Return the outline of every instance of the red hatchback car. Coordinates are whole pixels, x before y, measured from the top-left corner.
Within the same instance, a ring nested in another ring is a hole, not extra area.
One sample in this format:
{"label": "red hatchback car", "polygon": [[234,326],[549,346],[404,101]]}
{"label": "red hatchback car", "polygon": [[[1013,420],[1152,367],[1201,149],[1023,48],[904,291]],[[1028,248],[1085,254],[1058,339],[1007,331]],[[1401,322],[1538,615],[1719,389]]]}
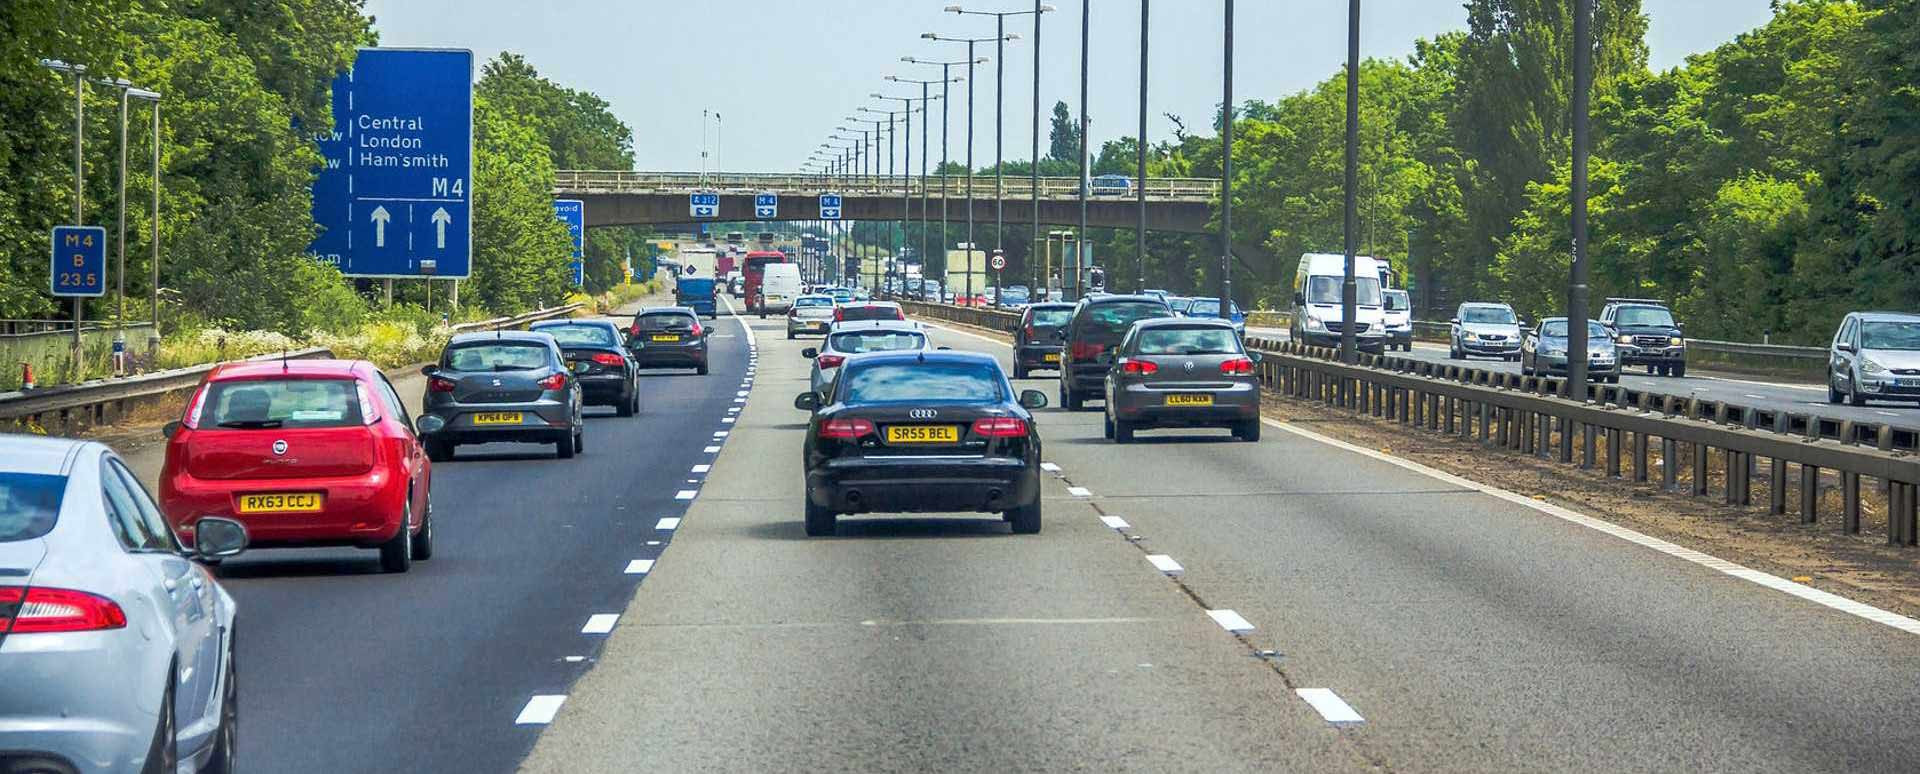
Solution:
{"label": "red hatchback car", "polygon": [[353,546],[378,549],[384,571],[406,572],[414,559],[429,559],[432,553],[431,466],[402,401],[385,376],[370,362],[335,360],[289,360],[226,364],[212,370],[189,401],[183,420],[166,425],[168,440],[159,490],[160,505],[183,542],[192,545],[196,520],[206,516],[228,517],[245,523],[254,547]]}

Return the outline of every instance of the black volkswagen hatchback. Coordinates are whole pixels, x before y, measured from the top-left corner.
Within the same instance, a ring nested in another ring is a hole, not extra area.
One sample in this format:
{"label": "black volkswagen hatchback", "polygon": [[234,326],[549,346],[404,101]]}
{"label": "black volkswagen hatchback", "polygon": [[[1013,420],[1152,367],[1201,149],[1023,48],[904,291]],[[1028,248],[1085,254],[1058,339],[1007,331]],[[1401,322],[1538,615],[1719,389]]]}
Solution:
{"label": "black volkswagen hatchback", "polygon": [[832,535],[840,513],[899,512],[1000,512],[1016,533],[1031,534],[1041,531],[1040,438],[1030,410],[1046,406],[1045,394],[1031,389],[1017,394],[996,360],[984,354],[940,351],[859,355],[846,360],[825,402],[811,390],[795,398],[795,407],[813,412],[804,446],[806,531],[810,536]]}

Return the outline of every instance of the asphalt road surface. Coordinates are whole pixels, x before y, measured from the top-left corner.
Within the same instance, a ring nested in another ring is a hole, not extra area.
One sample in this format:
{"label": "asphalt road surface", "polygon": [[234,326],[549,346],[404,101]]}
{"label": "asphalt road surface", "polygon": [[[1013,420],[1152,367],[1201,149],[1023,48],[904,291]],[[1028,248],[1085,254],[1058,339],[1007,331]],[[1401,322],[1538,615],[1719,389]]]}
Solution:
{"label": "asphalt road surface", "polygon": [[[1622,373],[1621,385],[1658,394],[1726,401],[1739,405],[1800,414],[1810,414],[1870,424],[1885,424],[1913,428],[1920,427],[1920,405],[1912,402],[1876,401],[1864,407],[1827,404],[1825,387],[1817,384],[1794,384],[1757,377],[1694,374],[1680,378],[1647,375],[1644,368],[1629,368]],[[1428,342],[1415,342],[1413,351],[1390,353],[1429,362],[1448,363],[1514,374],[1520,373],[1520,363],[1484,358],[1450,362],[1447,345]],[[1247,336],[1283,340],[1288,340],[1288,330],[1278,328],[1248,327]]]}
{"label": "asphalt road surface", "polygon": [[[996,516],[844,517],[838,538],[806,539],[801,526],[800,446],[805,417],[789,404],[806,383],[805,341],[785,341],[778,320],[748,320],[758,331],[760,369],[740,421],[728,426],[710,408],[690,415],[682,434],[731,433],[666,552],[615,628],[593,669],[567,689],[568,669],[541,681],[516,678],[517,690],[565,689],[555,718],[521,768],[526,772],[891,770],[1482,771],[1510,770],[1911,771],[1920,734],[1920,623],[1834,598],[1563,511],[1273,424],[1262,444],[1233,443],[1221,431],[1147,433],[1135,446],[1101,440],[1099,412],[1041,411],[1046,458],[1059,472],[1045,481],[1045,532],[1015,537]],[[591,587],[646,535],[616,528],[599,537],[628,542],[515,573],[520,583],[549,570]],[[547,465],[491,469],[498,498],[520,503],[555,491]],[[522,743],[500,704],[514,695],[503,688],[461,720],[463,746],[497,734]],[[659,448],[636,441],[631,459],[590,453],[569,485],[595,492],[615,466],[646,469]],[[651,481],[631,488],[641,520],[670,513]],[[554,604],[553,593],[515,590],[494,611],[523,616],[526,605]],[[937,329],[938,344],[1007,355],[1004,344]],[[531,638],[557,654],[568,635],[557,622]],[[445,664],[441,683],[485,678]],[[405,698],[382,719],[427,709]],[[584,551],[548,544],[522,553]],[[1020,385],[1055,392],[1046,378]]]}

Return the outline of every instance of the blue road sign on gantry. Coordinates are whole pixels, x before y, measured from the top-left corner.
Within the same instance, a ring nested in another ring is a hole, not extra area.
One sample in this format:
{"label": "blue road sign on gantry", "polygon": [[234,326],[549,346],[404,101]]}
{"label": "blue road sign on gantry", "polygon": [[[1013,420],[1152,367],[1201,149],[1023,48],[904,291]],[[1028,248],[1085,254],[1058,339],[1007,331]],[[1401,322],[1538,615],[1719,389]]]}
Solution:
{"label": "blue road sign on gantry", "polygon": [[778,198],[776,194],[769,192],[765,192],[755,195],[755,218],[764,220],[777,218],[778,209]]}
{"label": "blue road sign on gantry", "polygon": [[584,203],[580,200],[555,200],[553,204],[556,215],[567,227],[572,247],[570,270],[570,275],[575,286],[584,286]]}
{"label": "blue road sign on gantry", "polygon": [[839,194],[821,194],[819,198],[819,219],[824,220],[841,220],[842,198]]}
{"label": "blue road sign on gantry", "polygon": [[56,297],[100,297],[106,293],[106,233],[104,227],[90,226],[55,226],[51,232],[50,292]]}
{"label": "blue road sign on gantry", "polygon": [[316,137],[325,159],[313,188],[313,215],[321,230],[309,252],[337,266],[346,275],[360,277],[468,277],[471,263],[472,99],[473,57],[469,50],[359,49],[354,68],[336,78],[333,85],[334,130]]}
{"label": "blue road sign on gantry", "polygon": [[689,194],[690,216],[697,219],[710,219],[718,217],[720,198],[718,193],[710,192],[698,192]]}

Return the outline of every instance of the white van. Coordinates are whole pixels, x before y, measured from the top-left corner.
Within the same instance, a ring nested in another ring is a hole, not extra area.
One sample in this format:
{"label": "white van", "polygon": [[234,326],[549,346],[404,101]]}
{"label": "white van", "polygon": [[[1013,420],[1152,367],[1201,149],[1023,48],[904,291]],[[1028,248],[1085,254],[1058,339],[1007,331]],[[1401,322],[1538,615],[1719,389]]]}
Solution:
{"label": "white van", "polygon": [[[1296,275],[1290,331],[1293,339],[1313,346],[1338,347],[1344,327],[1343,312],[1344,254],[1309,254],[1301,256]],[[1355,259],[1357,343],[1361,350],[1378,353],[1384,350],[1387,334],[1383,304],[1382,272],[1389,269],[1387,262],[1358,255]]]}
{"label": "white van", "polygon": [[762,316],[769,314],[785,314],[790,308],[793,302],[803,292],[799,264],[791,262],[767,263],[764,268],[761,282],[762,304]]}

